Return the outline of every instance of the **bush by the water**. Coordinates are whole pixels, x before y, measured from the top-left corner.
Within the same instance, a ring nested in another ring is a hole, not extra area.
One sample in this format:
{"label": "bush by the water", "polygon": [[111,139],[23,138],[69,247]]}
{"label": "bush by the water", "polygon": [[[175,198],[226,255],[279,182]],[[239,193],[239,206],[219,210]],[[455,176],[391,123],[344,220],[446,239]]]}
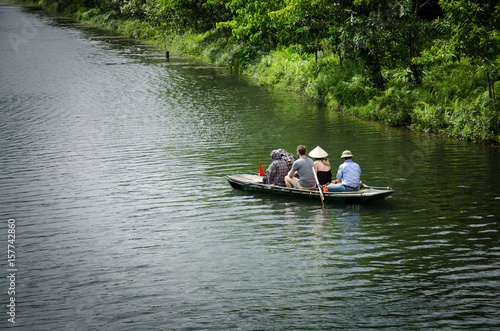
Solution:
{"label": "bush by the water", "polygon": [[[179,0],[172,0],[168,2],[135,0],[129,1],[105,0],[101,1],[41,0],[39,4],[50,10],[59,11],[95,25],[111,29],[128,36],[149,41],[168,50],[188,55],[219,66],[226,66],[253,77],[261,84],[297,92],[336,111],[351,115],[424,132],[444,135],[469,141],[500,143],[500,103],[495,93],[500,85],[500,31],[500,7],[483,4],[474,7],[464,0],[441,2],[434,0],[424,3],[448,19],[432,21],[428,13],[420,12],[414,1],[393,0],[385,2],[363,1],[340,1],[337,6],[325,0],[314,1],[304,0],[265,3],[250,1],[246,4],[233,1],[225,5],[214,0],[201,0],[195,8]],[[324,24],[334,19],[346,20],[336,26]],[[310,6],[311,11],[302,11]]]}

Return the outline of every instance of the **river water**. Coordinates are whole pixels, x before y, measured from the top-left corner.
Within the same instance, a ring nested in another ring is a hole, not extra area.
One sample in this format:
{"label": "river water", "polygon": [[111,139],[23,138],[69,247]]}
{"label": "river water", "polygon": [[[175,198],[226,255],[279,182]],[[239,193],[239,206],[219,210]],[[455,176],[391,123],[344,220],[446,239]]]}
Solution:
{"label": "river water", "polygon": [[[15,326],[22,330],[264,330],[390,329],[397,330],[433,329],[492,330],[500,326],[500,181],[497,173],[500,162],[499,147],[473,145],[421,135],[339,115],[289,93],[257,86],[254,82],[222,68],[214,68],[173,54],[167,63],[162,50],[63,18],[49,17],[35,8],[0,5],[0,220],[4,254],[1,262],[0,327]],[[361,166],[364,183],[395,188],[392,199],[365,205],[327,205],[323,210],[320,201],[302,201],[232,190],[224,176],[258,170],[259,162],[268,167],[270,150],[281,147],[293,152],[298,144],[326,149],[336,170],[343,150],[350,149]],[[7,258],[9,224],[15,226],[14,259]],[[6,306],[14,299],[16,308]]]}

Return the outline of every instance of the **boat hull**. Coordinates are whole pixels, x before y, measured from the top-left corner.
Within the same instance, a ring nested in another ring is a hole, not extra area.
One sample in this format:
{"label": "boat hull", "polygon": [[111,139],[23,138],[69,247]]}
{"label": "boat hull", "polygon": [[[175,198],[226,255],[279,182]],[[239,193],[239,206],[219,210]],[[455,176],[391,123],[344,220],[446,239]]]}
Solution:
{"label": "boat hull", "polygon": [[[227,176],[227,180],[233,188],[246,191],[257,192],[307,199],[320,199],[320,194],[318,189],[311,190],[290,188],[264,184],[262,182],[262,177],[257,175],[242,174]],[[374,187],[364,185],[359,191],[333,192],[323,192],[325,202],[329,202],[349,204],[358,204],[371,201],[382,200],[388,197],[394,192],[390,187],[386,188]]]}

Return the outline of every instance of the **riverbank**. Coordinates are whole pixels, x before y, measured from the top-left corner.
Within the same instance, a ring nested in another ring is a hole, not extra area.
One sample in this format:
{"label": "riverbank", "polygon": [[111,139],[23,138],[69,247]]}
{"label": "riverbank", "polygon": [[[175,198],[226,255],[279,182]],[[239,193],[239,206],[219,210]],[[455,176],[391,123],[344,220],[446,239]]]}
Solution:
{"label": "riverbank", "polygon": [[[214,65],[230,67],[257,80],[261,84],[299,93],[336,111],[370,120],[381,121],[392,126],[406,127],[412,130],[441,135],[471,142],[500,144],[500,101],[490,97],[484,73],[480,72],[476,63],[466,57],[451,63],[426,66],[420,85],[415,84],[407,68],[386,70],[381,71],[384,82],[383,88],[375,88],[369,79],[366,67],[359,61],[341,59],[333,49],[325,49],[315,54],[304,53],[296,46],[281,46],[270,50],[256,43],[244,42],[225,34],[221,29],[211,29],[202,33],[187,29],[183,31],[170,29],[150,18],[127,18],[113,10],[91,9],[50,0],[43,0],[34,3],[50,11],[63,13],[84,22],[118,32],[136,39],[145,40],[172,52],[190,56]],[[500,81],[496,81],[492,86],[500,89]]]}

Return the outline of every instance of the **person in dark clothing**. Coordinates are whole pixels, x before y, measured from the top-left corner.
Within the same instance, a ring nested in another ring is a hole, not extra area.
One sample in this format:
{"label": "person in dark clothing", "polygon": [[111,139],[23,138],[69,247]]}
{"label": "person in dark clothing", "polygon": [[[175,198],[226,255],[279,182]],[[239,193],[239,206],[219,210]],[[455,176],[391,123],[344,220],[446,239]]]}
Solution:
{"label": "person in dark clothing", "polygon": [[314,168],[317,175],[318,179],[320,185],[324,185],[331,182],[332,178],[332,174],[330,164],[327,158],[328,153],[318,146],[310,152],[309,155],[313,159],[314,163]]}
{"label": "person in dark clothing", "polygon": [[273,150],[270,154],[273,161],[266,171],[267,177],[266,183],[272,185],[285,186],[285,177],[288,173],[289,170],[286,161],[282,157],[282,153],[278,150]]}
{"label": "person in dark clothing", "polygon": [[288,168],[288,172],[292,167],[293,163],[296,161],[296,157],[292,154],[283,149],[278,149],[278,151],[287,164]]}

